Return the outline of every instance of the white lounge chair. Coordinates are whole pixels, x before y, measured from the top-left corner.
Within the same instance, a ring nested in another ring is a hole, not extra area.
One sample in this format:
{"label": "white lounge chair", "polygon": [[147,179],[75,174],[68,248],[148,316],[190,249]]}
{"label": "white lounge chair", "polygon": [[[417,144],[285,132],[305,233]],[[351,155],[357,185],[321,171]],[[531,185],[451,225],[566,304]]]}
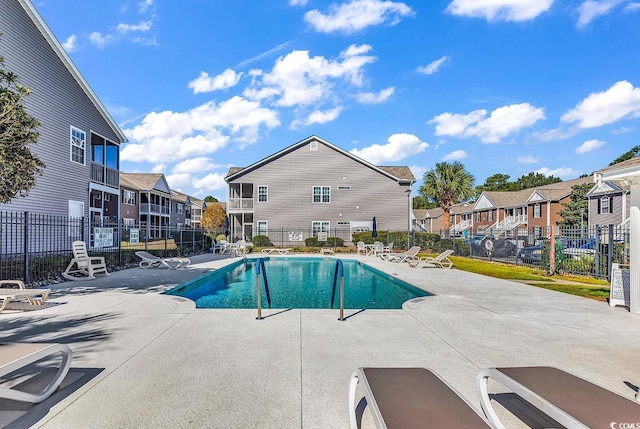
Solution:
{"label": "white lounge chair", "polygon": [[490,428],[488,422],[465,400],[451,387],[431,370],[424,368],[358,368],[352,375],[349,392],[350,429],[358,429],[356,390],[358,383],[362,385],[363,395],[377,428],[394,428],[398,429],[427,428],[441,429],[446,428]]}
{"label": "white lounge chair", "polygon": [[[40,306],[44,304],[51,290],[46,288],[40,289],[26,289],[23,282],[19,280],[0,280],[0,299],[2,302],[0,305],[0,313],[4,310],[11,301],[16,301],[27,300],[32,305],[36,305]],[[5,287],[5,285],[16,285],[18,288],[13,288]]]}
{"label": "white lounge chair", "polygon": [[358,241],[356,245],[356,249],[357,255],[364,254],[366,254],[367,251],[365,243],[362,241]]}
{"label": "white lounge chair", "polygon": [[138,251],[134,253],[141,258],[139,265],[142,269],[165,267],[173,270],[179,268],[184,268],[188,266],[191,262],[188,258],[177,257],[165,258],[161,258],[157,256],[144,251]]}
{"label": "white lounge chair", "polygon": [[276,253],[280,255],[286,255],[292,249],[290,248],[269,248],[267,249],[262,249],[262,253],[268,255],[273,254],[271,253]]}
{"label": "white lounge chair", "polygon": [[58,353],[62,354],[62,360],[55,376],[39,393],[32,393],[19,390],[15,388],[0,387],[0,398],[33,403],[38,403],[43,401],[49,397],[60,385],[68,372],[72,361],[72,350],[68,345],[56,343],[0,343],[0,377],[11,373],[39,360]]}
{"label": "white lounge chair", "polygon": [[220,240],[220,241],[214,244],[213,245],[210,249],[211,253],[216,253],[216,249],[221,255],[223,253],[227,246],[225,245],[227,244],[226,240]]}
{"label": "white lounge chair", "polygon": [[246,250],[247,245],[245,240],[240,240],[236,242],[231,244],[230,248],[230,252],[232,257],[239,256],[244,256],[247,250],[247,248]]}
{"label": "white lounge chair", "polygon": [[500,429],[505,429],[492,407],[487,388],[488,378],[493,379],[562,425],[567,428],[603,428],[614,427],[612,422],[640,422],[640,404],[574,375],[553,367],[513,367],[511,368],[492,368],[481,370],[476,379],[483,411],[494,427]]}
{"label": "white lounge chair", "polygon": [[453,262],[448,257],[455,252],[452,250],[447,250],[434,257],[422,257],[409,261],[408,262],[410,266],[415,267],[428,265],[432,265],[436,267],[449,269],[453,266]]}
{"label": "white lounge chair", "polygon": [[[69,280],[82,280],[95,279],[95,274],[104,274],[108,277],[108,274],[104,257],[93,257],[88,255],[86,248],[86,243],[83,241],[74,241],[72,244],[72,248],[73,258],[65,270],[62,274],[63,277]],[[75,264],[76,268],[74,270],[73,268]]]}
{"label": "white lounge chair", "polygon": [[409,250],[399,253],[394,253],[382,254],[379,256],[383,259],[394,262],[410,262],[414,261],[418,259],[416,255],[420,252],[421,249],[420,246],[412,246]]}

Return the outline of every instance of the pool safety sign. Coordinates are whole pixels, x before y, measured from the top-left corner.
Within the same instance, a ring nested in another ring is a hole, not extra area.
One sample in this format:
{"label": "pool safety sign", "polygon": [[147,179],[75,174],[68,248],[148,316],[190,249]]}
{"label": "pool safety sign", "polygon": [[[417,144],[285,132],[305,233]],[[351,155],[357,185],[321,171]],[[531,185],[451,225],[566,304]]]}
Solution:
{"label": "pool safety sign", "polygon": [[610,293],[610,297],[609,302],[610,306],[630,306],[630,270],[620,268],[620,264],[612,264],[612,269]]}
{"label": "pool safety sign", "polygon": [[113,228],[99,228],[95,227],[94,230],[94,246],[99,248],[104,247],[113,247]]}

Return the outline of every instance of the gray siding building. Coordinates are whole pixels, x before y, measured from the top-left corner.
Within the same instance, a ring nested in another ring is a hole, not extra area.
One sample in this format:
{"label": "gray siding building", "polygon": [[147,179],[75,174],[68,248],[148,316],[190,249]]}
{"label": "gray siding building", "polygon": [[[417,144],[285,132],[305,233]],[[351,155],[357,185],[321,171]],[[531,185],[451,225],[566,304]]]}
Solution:
{"label": "gray siding building", "polygon": [[43,175],[38,177],[36,187],[31,190],[28,197],[14,199],[10,204],[0,205],[0,210],[25,211],[54,214],[77,218],[90,216],[91,221],[118,220],[119,194],[119,146],[126,138],[29,0],[2,0],[2,9],[0,13],[0,53],[5,59],[5,69],[18,75],[20,83],[28,87],[33,93],[24,101],[27,112],[41,122],[39,142],[31,147],[32,152],[46,164]]}
{"label": "gray siding building", "polygon": [[228,183],[227,212],[230,222],[230,233],[232,238],[250,240],[254,235],[287,234],[283,240],[292,245],[298,242],[304,246],[304,239],[323,231],[351,242],[351,232],[370,229],[375,216],[378,230],[406,231],[409,225],[412,187],[415,178],[408,167],[400,166],[388,167],[376,166],[316,136],[311,136],[245,168],[231,168],[225,179]]}

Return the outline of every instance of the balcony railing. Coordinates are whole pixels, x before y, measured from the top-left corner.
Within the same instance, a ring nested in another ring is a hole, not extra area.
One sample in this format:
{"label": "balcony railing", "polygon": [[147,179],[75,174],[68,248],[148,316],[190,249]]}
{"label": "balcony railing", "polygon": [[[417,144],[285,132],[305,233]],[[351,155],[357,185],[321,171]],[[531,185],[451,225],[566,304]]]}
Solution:
{"label": "balcony railing", "polygon": [[119,171],[105,166],[101,164],[95,163],[91,163],[91,181],[95,183],[106,185],[111,187],[118,188],[119,186]]}
{"label": "balcony railing", "polygon": [[159,206],[161,205],[155,204],[145,203],[141,203],[140,206],[140,213],[143,214],[154,214],[169,215],[170,211],[169,207]]}
{"label": "balcony railing", "polygon": [[253,211],[253,198],[230,198],[227,204],[227,210],[230,212],[242,212]]}

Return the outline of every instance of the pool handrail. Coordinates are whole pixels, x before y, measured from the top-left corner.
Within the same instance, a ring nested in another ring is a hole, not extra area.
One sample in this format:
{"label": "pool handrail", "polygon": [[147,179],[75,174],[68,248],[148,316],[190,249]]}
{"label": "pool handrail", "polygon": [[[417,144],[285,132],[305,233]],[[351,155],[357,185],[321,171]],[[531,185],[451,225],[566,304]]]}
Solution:
{"label": "pool handrail", "polygon": [[344,321],[344,269],[342,260],[338,259],[336,261],[336,268],[334,274],[333,286],[332,290],[331,303],[331,308],[333,308],[335,297],[336,288],[338,276],[340,279],[340,315],[339,320]]}
{"label": "pool handrail", "polygon": [[264,281],[266,297],[267,297],[268,307],[271,308],[271,302],[266,271],[263,257],[256,260],[256,289],[257,299],[258,319],[262,319],[261,310],[261,305],[260,276],[261,272]]}

